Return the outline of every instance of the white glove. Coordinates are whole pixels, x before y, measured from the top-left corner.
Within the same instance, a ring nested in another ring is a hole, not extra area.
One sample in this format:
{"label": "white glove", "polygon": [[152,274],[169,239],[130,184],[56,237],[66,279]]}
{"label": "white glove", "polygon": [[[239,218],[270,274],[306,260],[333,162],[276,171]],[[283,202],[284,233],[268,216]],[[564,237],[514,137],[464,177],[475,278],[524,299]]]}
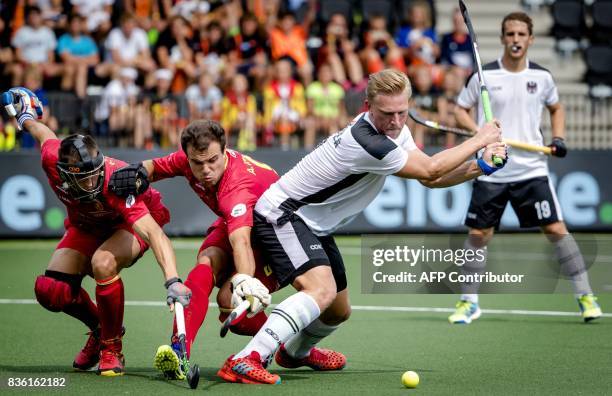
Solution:
{"label": "white glove", "polygon": [[231,278],[232,292],[231,302],[233,309],[243,301],[248,300],[251,304],[249,311],[248,317],[252,317],[266,308],[271,302],[271,297],[269,291],[265,285],[258,279],[246,274],[236,274]]}

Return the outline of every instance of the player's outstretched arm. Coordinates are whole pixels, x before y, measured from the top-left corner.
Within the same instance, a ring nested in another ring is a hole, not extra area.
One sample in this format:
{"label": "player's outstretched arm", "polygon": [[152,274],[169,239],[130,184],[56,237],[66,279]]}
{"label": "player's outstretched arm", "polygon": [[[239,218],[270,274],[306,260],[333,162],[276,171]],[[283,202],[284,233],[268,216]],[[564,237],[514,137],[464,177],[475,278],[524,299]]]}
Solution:
{"label": "player's outstretched arm", "polygon": [[[507,156],[507,148],[505,144],[500,142],[489,144],[483,153],[481,160],[485,162],[486,166],[479,164],[479,160],[472,160],[464,163],[445,175],[435,180],[419,180],[424,186],[431,188],[441,188],[448,187],[459,184],[485,174],[490,174],[500,168],[495,168],[492,158],[494,155],[505,160]],[[486,171],[488,166],[490,171]]]}
{"label": "player's outstretched arm", "polygon": [[149,213],[134,222],[133,229],[151,246],[157,261],[163,273],[165,280],[165,285],[168,290],[168,296],[167,301],[172,310],[175,301],[179,301],[184,306],[188,306],[191,295],[191,292],[182,282],[178,276],[175,254],[171,242],[162,229]]}
{"label": "player's outstretched arm", "polygon": [[33,120],[26,120],[23,124],[23,128],[33,136],[41,146],[46,140],[53,139],[57,139],[56,134],[52,131],[43,123],[32,119]]}
{"label": "player's outstretched arm", "polygon": [[394,175],[401,177],[433,182],[459,167],[478,151],[490,144],[501,141],[501,131],[496,120],[486,124],[480,129],[476,135],[456,147],[442,151],[432,156],[429,156],[418,149],[410,151],[404,167]]}

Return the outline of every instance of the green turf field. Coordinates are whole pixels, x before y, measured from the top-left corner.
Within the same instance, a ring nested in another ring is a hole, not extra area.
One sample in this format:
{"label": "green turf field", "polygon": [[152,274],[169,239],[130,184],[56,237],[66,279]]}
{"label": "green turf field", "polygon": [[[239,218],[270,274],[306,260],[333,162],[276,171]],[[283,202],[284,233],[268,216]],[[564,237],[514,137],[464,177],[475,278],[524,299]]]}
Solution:
{"label": "green turf field", "polygon": [[[307,370],[284,370],[273,364],[270,370],[281,375],[283,384],[276,386],[259,386],[227,384],[216,378],[215,373],[226,358],[246,343],[247,339],[231,334],[223,340],[218,337],[217,309],[212,307],[192,352],[192,361],[201,364],[202,376],[198,391],[237,395],[242,394],[362,394],[375,395],[423,393],[428,394],[604,394],[612,392],[612,318],[609,314],[595,323],[584,325],[579,317],[568,315],[578,311],[572,295],[486,295],[481,297],[481,307],[486,310],[482,318],[468,326],[450,326],[446,319],[449,313],[432,308],[450,309],[456,301],[456,295],[361,295],[360,288],[359,238],[339,238],[338,242],[345,257],[354,312],[350,320],[321,345],[341,350],[349,358],[346,369],[338,373],[318,373]],[[7,381],[8,377],[66,377],[66,384],[62,392],[76,394],[172,394],[190,391],[185,382],[165,382],[152,367],[152,359],[157,346],[168,341],[172,316],[162,304],[165,297],[162,276],[150,252],[133,267],[122,273],[126,289],[125,324],[127,331],[124,341],[127,375],[116,378],[103,378],[91,373],[74,373],[71,369],[72,358],[86,340],[84,326],[65,315],[50,313],[32,302],[34,278],[43,272],[56,241],[2,241],[0,245],[0,261],[3,275],[0,279],[0,393],[8,392]],[[175,244],[181,273],[184,278],[193,263],[198,244],[197,240],[176,240]],[[399,377],[406,370],[417,370],[422,380],[415,390],[403,389]],[[599,293],[600,301],[605,313],[612,311],[612,295]],[[608,245],[601,254],[603,258],[612,256],[612,246]],[[91,293],[94,281],[86,279],[83,283]],[[385,307],[409,307],[404,311],[392,311]],[[274,294],[274,301],[279,302],[286,293]],[[505,310],[520,310],[523,314],[509,314]],[[504,310],[500,313],[485,313],[487,309]]]}

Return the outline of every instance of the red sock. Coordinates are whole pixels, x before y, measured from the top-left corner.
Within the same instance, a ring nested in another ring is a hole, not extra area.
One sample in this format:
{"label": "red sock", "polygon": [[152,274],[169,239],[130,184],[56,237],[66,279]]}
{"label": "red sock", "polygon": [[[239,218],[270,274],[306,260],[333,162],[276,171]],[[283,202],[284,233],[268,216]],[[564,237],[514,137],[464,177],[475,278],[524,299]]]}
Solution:
{"label": "red sock", "polygon": [[123,283],[119,275],[103,280],[97,281],[96,292],[96,299],[97,303],[101,328],[101,340],[109,340],[121,337],[122,329],[122,324],[124,312],[124,288]]}
{"label": "red sock", "polygon": [[[189,306],[185,308],[186,348],[189,356],[191,347],[202,324],[206,316],[209,303],[209,297],[213,289],[214,283],[212,270],[210,266],[202,264],[198,264],[190,272],[184,284],[191,289],[192,295]],[[174,323],[173,335],[177,333],[176,320]]]}
{"label": "red sock", "polygon": [[63,311],[67,314],[81,321],[93,331],[99,326],[99,322],[98,309],[94,302],[91,299],[88,293],[81,287],[79,293],[72,303],[65,307]]}
{"label": "red sock", "polygon": [[240,321],[236,324],[230,327],[230,331],[235,334],[239,335],[250,336],[254,336],[264,324],[268,318],[265,312],[262,311],[250,318],[246,317]]}

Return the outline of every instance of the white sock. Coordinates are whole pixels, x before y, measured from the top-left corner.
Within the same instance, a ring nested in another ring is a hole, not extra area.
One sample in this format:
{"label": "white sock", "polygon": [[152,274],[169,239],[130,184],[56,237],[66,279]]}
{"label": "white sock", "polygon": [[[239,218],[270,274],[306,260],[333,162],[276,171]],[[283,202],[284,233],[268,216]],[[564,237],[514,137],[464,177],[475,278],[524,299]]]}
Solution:
{"label": "white sock", "polygon": [[328,325],[324,323],[318,318],[317,318],[299,333],[291,338],[285,344],[285,348],[289,355],[295,358],[300,359],[309,355],[312,348],[324,338],[334,332],[340,325]]}
{"label": "white sock", "polygon": [[561,275],[566,279],[570,279],[572,283],[576,297],[586,294],[592,294],[592,290],[590,286],[588,274],[584,260],[579,248],[575,240],[571,234],[567,234],[554,243],[555,247],[555,253],[560,266]]}
{"label": "white sock", "polygon": [[247,356],[253,351],[257,351],[260,355],[263,362],[276,351],[281,344],[286,342],[291,337],[297,334],[320,315],[320,308],[314,299],[309,295],[303,292],[298,292],[283,301],[275,307],[262,327],[258,332],[244,348],[233,357],[235,359]]}
{"label": "white sock", "polygon": [[463,301],[467,301],[473,303],[478,304],[479,300],[479,295],[477,294],[462,294],[460,299]]}
{"label": "white sock", "polygon": [[[481,249],[484,253],[481,255],[473,255],[473,259],[469,260],[461,267],[461,273],[469,275],[478,274],[483,274],[486,264],[487,255],[488,251],[486,246],[480,248],[473,245],[469,236],[464,243],[464,249],[474,251]],[[461,283],[461,289],[462,293],[461,300],[467,301],[478,304],[478,290],[481,282],[473,282],[471,283]],[[482,259],[477,259],[477,257],[482,257]]]}

